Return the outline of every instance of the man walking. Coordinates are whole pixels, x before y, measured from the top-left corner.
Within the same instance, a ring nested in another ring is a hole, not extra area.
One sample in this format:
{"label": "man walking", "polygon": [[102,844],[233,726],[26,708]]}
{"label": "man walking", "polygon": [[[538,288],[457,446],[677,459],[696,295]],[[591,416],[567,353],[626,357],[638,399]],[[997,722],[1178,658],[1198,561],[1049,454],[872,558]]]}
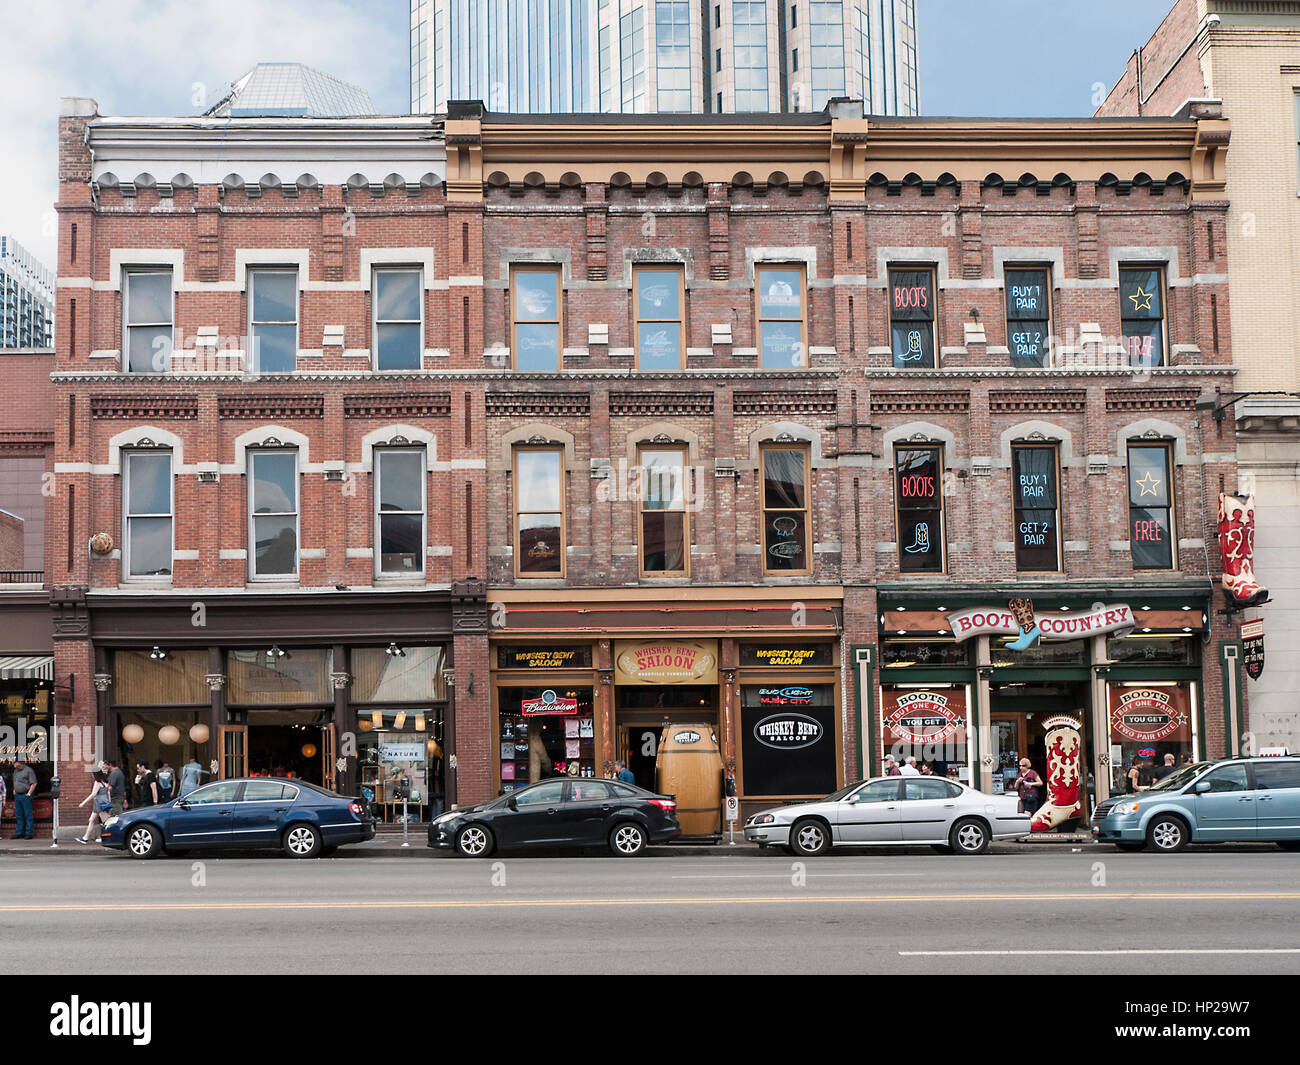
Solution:
{"label": "man walking", "polygon": [[25,761],[22,755],[14,759],[13,786],[16,823],[15,839],[34,839],[33,797],[38,783],[35,772]]}
{"label": "man walking", "polygon": [[900,769],[900,775],[905,776],[919,776],[921,774],[917,767],[917,761],[915,756],[910,755],[905,758],[903,766]]}
{"label": "man walking", "polygon": [[1155,780],[1159,781],[1176,771],[1176,759],[1174,753],[1166,753],[1163,758],[1163,765],[1155,768],[1154,773]]}
{"label": "man walking", "polygon": [[635,776],[629,768],[621,760],[615,762],[616,775],[616,779],[625,783],[631,784],[635,784]]}
{"label": "man walking", "polygon": [[193,755],[181,768],[179,772],[179,795],[183,798],[198,787],[201,781],[202,768]]}
{"label": "man walking", "polygon": [[140,761],[137,764],[137,775],[135,779],[136,793],[136,805],[141,807],[159,804],[159,789],[156,776],[151,772],[146,762]]}
{"label": "man walking", "polygon": [[125,774],[118,764],[116,760],[107,760],[105,764],[109,767],[108,782],[113,815],[120,815],[126,807],[126,801],[127,783]]}

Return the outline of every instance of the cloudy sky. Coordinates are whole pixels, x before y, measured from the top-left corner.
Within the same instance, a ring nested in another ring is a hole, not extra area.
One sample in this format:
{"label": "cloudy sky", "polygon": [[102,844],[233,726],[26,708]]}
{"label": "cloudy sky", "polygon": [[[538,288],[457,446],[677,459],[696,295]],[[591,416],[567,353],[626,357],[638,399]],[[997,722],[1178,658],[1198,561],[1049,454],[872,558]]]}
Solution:
{"label": "cloudy sky", "polygon": [[[259,60],[303,61],[367,89],[382,112],[404,113],[409,105],[408,29],[410,0],[275,0],[0,0],[0,160],[0,227],[52,266],[56,257],[54,213],[57,109],[60,96],[87,96],[96,99],[103,115],[194,115],[219,97],[226,86]],[[1080,5],[1032,0],[918,0],[922,106],[927,115],[1083,115],[1091,113],[1097,84],[1114,82],[1130,53],[1158,24],[1173,0],[1094,0]]]}

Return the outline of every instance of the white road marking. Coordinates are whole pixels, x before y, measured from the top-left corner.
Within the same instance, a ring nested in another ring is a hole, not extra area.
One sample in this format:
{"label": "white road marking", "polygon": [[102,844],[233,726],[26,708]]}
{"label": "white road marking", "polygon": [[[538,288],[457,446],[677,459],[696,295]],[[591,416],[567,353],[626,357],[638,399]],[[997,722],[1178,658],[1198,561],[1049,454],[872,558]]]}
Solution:
{"label": "white road marking", "polygon": [[1259,948],[1255,949],[1201,948],[1159,949],[1122,948],[1118,949],[1091,949],[993,950],[899,951],[899,956],[936,956],[947,957],[970,956],[1104,956],[1127,955],[1257,955],[1300,954],[1300,948]]}
{"label": "white road marking", "polygon": [[[789,879],[791,873],[763,873],[761,874],[705,874],[675,875],[670,878],[676,880],[717,879],[766,879],[770,878],[785,880]],[[840,877],[857,878],[888,877],[918,877],[924,875],[920,873],[830,873],[810,872],[806,874],[810,878]]]}

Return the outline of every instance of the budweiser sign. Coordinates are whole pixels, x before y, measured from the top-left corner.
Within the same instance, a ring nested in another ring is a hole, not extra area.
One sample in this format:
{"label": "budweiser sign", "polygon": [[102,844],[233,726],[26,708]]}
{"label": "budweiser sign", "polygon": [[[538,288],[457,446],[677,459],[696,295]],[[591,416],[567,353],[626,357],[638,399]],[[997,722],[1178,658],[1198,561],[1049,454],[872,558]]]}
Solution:
{"label": "budweiser sign", "polygon": [[886,700],[892,699],[894,706],[885,708],[885,725],[893,734],[895,741],[916,744],[937,744],[949,738],[965,725],[965,706],[959,697],[955,706],[950,704],[950,696],[927,690],[905,692],[885,692]]}
{"label": "budweiser sign", "polygon": [[1189,738],[1189,723],[1182,689],[1134,688],[1111,690],[1111,735],[1138,742],[1153,742],[1171,737],[1178,739]]}
{"label": "budweiser sign", "polygon": [[[1135,626],[1130,606],[1124,604],[1096,604],[1088,611],[1048,613],[1034,612],[1033,623],[1043,639],[1074,640],[1097,634],[1116,632],[1123,634],[1132,630]],[[1024,631],[1011,608],[978,607],[947,614],[954,640],[960,642],[970,637],[982,635],[1019,635]]]}

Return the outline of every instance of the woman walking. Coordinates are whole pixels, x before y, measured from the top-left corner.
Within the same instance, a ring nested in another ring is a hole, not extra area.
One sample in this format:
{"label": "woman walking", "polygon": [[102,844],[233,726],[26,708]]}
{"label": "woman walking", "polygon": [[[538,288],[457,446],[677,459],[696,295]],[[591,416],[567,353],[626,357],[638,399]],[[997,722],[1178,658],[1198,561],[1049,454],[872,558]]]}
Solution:
{"label": "woman walking", "polygon": [[1020,800],[1019,805],[1020,812],[1031,814],[1035,813],[1041,804],[1041,790],[1043,786],[1042,778],[1034,771],[1028,758],[1022,758],[1019,763],[1020,772],[1015,781],[1014,786],[1019,795]]}
{"label": "woman walking", "polygon": [[92,786],[89,795],[78,805],[82,807],[91,803],[91,812],[84,836],[76,838],[79,843],[86,844],[91,843],[91,837],[96,821],[106,825],[106,817],[112,809],[111,795],[107,780],[107,775],[100,769],[93,774]]}

